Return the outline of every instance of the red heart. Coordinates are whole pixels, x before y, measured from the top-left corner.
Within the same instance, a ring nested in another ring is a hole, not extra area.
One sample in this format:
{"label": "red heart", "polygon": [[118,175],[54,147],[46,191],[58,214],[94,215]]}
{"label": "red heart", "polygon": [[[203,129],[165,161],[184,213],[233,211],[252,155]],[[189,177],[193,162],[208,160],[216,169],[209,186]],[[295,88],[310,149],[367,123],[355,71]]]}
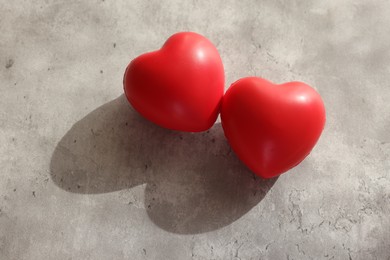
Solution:
{"label": "red heart", "polygon": [[207,130],[213,125],[217,118],[224,90],[224,71],[222,61],[216,48],[208,39],[198,34],[190,32],[176,33],[168,39],[160,50],[144,54],[133,60],[127,67],[124,78],[124,88],[126,97],[131,104],[141,115],[160,126],[174,130],[197,132]]}
{"label": "red heart", "polygon": [[279,85],[274,84],[262,78],[250,77],[241,79],[232,84],[223,98],[221,110],[221,119],[224,132],[232,148],[240,159],[255,173],[264,178],[269,178],[279,175],[297,165],[310,153],[320,136],[325,124],[325,110],[323,102],[319,94],[312,88],[302,82],[291,82]]}

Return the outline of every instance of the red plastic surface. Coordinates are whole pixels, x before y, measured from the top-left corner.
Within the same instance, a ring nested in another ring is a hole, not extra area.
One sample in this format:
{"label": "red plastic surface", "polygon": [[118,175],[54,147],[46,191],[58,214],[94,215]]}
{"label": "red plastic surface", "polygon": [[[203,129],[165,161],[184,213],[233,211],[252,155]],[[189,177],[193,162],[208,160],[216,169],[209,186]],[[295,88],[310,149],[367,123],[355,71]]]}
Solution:
{"label": "red plastic surface", "polygon": [[320,136],[325,124],[325,110],[323,102],[319,94],[312,87],[300,82],[292,82],[279,85],[274,84],[264,79],[253,77],[241,79],[231,85],[223,99],[221,110],[222,125],[226,136],[232,148],[240,159],[255,173],[264,178],[269,178],[277,176],[297,165],[310,153]]}
{"label": "red plastic surface", "polygon": [[222,62],[218,51],[210,41],[201,35],[190,32],[176,33],[168,39],[160,50],[144,54],[133,60],[126,69],[124,80],[125,95],[133,107],[143,116],[156,124],[169,129],[191,132],[198,132],[207,130],[213,125],[217,118],[224,90],[224,71]]}

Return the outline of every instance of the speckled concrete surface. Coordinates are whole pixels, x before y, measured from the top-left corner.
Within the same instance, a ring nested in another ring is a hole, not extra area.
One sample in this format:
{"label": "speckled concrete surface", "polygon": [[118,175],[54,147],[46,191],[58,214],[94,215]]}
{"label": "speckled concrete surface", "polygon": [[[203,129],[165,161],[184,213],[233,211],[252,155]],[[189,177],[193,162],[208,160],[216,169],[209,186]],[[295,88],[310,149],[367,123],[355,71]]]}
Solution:
{"label": "speckled concrete surface", "polygon": [[[53,0],[19,1],[0,0],[0,167],[0,259],[294,259],[390,259],[390,1],[345,0],[319,1],[122,1],[57,1]],[[241,77],[253,75],[262,76],[278,83],[293,80],[305,81],[316,88],[323,97],[327,110],[327,125],[322,137],[310,156],[299,166],[277,179],[267,181],[256,178],[243,166],[229,149],[219,123],[208,132],[197,134],[171,132],[157,127],[138,116],[126,102],[122,94],[122,79],[124,70],[129,61],[141,53],[159,48],[168,36],[176,32],[188,30],[203,34],[216,45],[224,61],[227,85]]]}

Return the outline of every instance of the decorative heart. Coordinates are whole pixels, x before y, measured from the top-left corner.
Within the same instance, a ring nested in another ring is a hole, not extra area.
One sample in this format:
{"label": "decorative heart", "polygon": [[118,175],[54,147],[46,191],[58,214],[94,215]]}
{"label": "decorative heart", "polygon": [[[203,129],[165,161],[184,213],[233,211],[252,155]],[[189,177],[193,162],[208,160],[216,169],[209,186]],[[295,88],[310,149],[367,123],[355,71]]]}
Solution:
{"label": "decorative heart", "polygon": [[223,98],[221,110],[221,119],[224,132],[232,148],[240,159],[255,173],[264,178],[270,178],[281,174],[297,165],[310,153],[320,136],[325,124],[325,107],[319,94],[312,87],[300,82],[291,82],[279,85],[274,84],[262,78],[251,77],[241,79],[232,84]]}
{"label": "decorative heart", "polygon": [[198,132],[207,130],[216,122],[224,90],[224,70],[222,61],[216,48],[209,40],[198,34],[190,32],[176,33],[168,39],[160,50],[144,54],[133,60],[127,67],[124,78],[124,89],[126,97],[133,107],[143,116],[156,124],[169,129],[191,132]]}

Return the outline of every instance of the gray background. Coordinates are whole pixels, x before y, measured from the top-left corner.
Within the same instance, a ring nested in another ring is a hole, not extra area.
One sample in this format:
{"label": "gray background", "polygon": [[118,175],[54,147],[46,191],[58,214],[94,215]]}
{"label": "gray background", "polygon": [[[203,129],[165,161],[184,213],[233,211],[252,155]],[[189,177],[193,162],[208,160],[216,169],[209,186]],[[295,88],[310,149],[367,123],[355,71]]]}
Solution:
{"label": "gray background", "polygon": [[[390,259],[390,77],[390,1],[345,0],[319,1],[115,1],[111,0],[95,1],[12,1],[0,0],[0,170],[0,259],[337,259]],[[145,52],[158,49],[171,34],[185,30],[195,31],[208,37],[219,50],[225,66],[227,88],[233,81],[245,76],[261,76],[278,83],[293,80],[304,81],[316,88],[323,98],[327,109],[327,124],[321,139],[309,157],[297,167],[277,179],[265,181],[254,177],[235,157],[225,140],[219,122],[208,132],[197,134],[172,132],[157,127],[141,118],[132,110],[123,97],[122,80],[124,70],[130,60]]]}

